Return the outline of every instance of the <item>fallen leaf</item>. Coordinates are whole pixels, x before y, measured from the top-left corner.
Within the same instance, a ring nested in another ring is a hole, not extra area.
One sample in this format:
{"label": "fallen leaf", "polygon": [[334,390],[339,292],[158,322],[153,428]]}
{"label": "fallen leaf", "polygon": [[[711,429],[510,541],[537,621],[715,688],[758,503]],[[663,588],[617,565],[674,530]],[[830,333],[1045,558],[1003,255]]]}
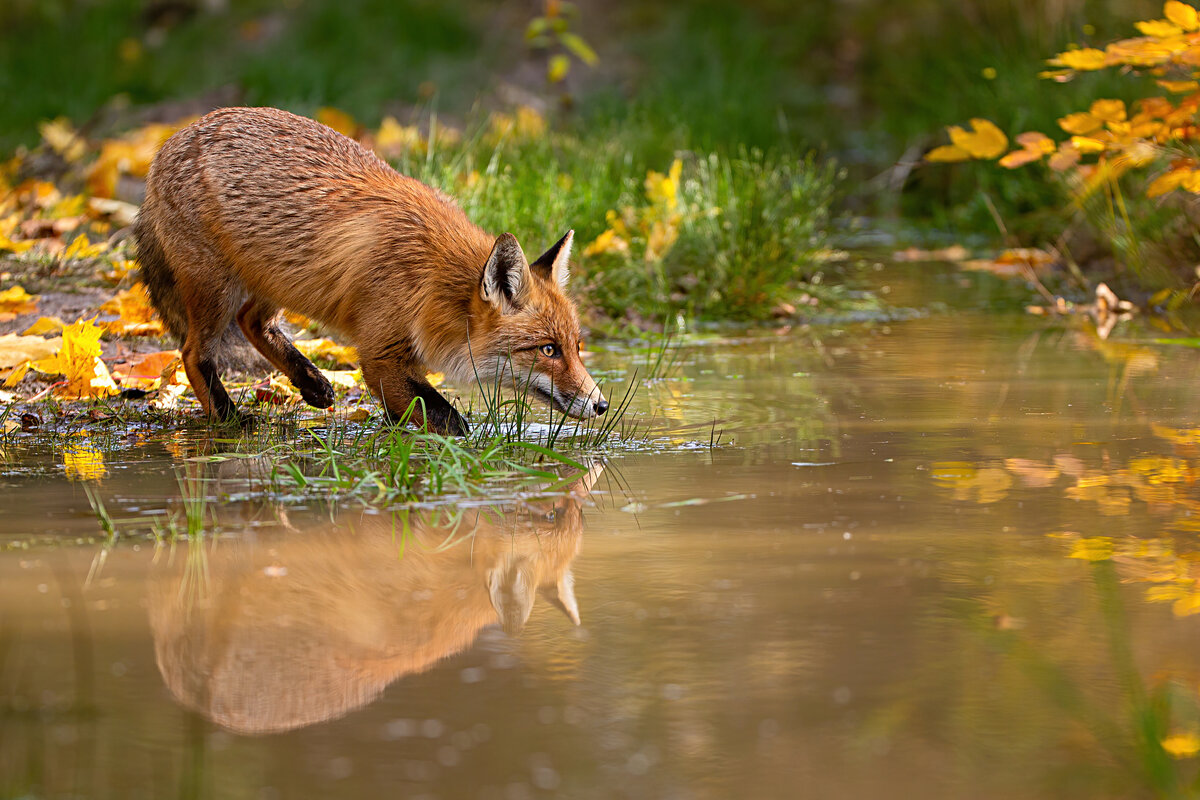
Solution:
{"label": "fallen leaf", "polygon": [[47,339],[40,336],[24,336],[12,333],[0,335],[0,369],[12,368],[29,361],[35,361],[53,356],[62,346],[62,337]]}
{"label": "fallen leaf", "polygon": [[11,319],[20,314],[32,313],[36,311],[39,296],[28,294],[22,286],[16,285],[0,292],[0,315],[8,315],[7,317],[0,316],[0,321]]}
{"label": "fallen leaf", "polygon": [[110,332],[117,334],[145,336],[162,335],[164,331],[163,326],[151,304],[145,285],[139,282],[101,305],[100,310],[106,313],[118,315],[118,320],[106,322],[105,325]]}
{"label": "fallen leaf", "polygon": [[62,347],[55,355],[34,362],[33,367],[42,373],[63,375],[65,379],[62,386],[56,387],[55,396],[66,398],[91,398],[109,396],[119,391],[101,357],[100,337],[105,329],[93,319],[78,321],[64,328],[61,340]]}
{"label": "fallen leaf", "polygon": [[42,316],[22,332],[21,336],[38,336],[50,333],[55,333],[59,332],[64,328],[66,323],[56,316]]}
{"label": "fallen leaf", "polygon": [[310,359],[321,359],[339,364],[352,366],[358,362],[358,355],[355,348],[338,344],[329,338],[295,340],[293,344],[300,352]]}

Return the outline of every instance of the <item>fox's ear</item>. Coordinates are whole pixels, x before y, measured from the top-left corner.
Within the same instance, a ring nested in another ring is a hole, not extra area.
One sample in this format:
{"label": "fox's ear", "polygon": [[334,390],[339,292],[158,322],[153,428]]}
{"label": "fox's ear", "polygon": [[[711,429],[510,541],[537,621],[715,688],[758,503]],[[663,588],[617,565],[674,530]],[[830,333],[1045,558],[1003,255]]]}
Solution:
{"label": "fox's ear", "polygon": [[521,306],[524,294],[528,287],[530,268],[524,253],[517,240],[511,233],[504,233],[498,237],[484,266],[480,288],[481,296],[504,314]]}
{"label": "fox's ear", "polygon": [[545,253],[530,265],[532,272],[540,277],[557,283],[560,287],[565,288],[569,277],[569,262],[573,240],[573,230],[569,230],[564,236]]}
{"label": "fox's ear", "polygon": [[550,602],[558,608],[577,626],[581,624],[581,620],[577,602],[574,591],[574,582],[573,573],[568,567],[558,579],[554,587],[544,586],[540,591]]}

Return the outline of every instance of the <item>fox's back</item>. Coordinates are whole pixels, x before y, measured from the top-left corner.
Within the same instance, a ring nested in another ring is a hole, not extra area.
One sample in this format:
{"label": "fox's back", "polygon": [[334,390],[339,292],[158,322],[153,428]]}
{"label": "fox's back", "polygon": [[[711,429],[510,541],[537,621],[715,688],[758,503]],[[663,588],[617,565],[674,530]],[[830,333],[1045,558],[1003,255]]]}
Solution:
{"label": "fox's back", "polygon": [[181,223],[211,242],[251,291],[273,298],[282,305],[326,320],[336,326],[351,310],[331,307],[334,299],[381,280],[442,281],[449,279],[473,284],[490,248],[491,238],[469,221],[455,204],[435,189],[397,172],[361,144],[309,119],[271,108],[230,108],[214,111],[169,139],[157,157],[148,180],[148,203],[153,215],[170,213],[174,221],[166,229],[178,235]]}

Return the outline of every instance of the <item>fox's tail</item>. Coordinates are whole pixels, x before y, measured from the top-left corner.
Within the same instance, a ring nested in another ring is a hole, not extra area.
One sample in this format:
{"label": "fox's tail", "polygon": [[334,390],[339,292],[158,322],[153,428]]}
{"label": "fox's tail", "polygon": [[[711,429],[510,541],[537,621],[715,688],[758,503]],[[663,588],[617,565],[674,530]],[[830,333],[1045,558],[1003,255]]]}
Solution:
{"label": "fox's tail", "polygon": [[[175,277],[159,239],[147,217],[139,214],[133,225],[133,235],[137,245],[137,257],[140,267],[140,276],[148,291],[151,303],[163,321],[166,328],[181,345],[187,335],[187,317],[185,305],[179,292]],[[235,320],[226,328],[218,345],[217,368],[259,372],[271,369],[268,364],[246,339]]]}

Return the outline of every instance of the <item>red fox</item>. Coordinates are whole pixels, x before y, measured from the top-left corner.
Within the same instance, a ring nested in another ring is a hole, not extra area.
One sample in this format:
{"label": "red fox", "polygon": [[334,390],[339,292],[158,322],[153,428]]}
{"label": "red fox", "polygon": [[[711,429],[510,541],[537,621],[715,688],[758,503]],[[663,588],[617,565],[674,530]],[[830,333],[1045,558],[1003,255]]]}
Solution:
{"label": "red fox", "polygon": [[429,371],[441,371],[457,382],[505,380],[576,419],[604,414],[609,405],[578,354],[580,331],[576,309],[565,293],[573,231],[530,264],[512,233],[493,238],[472,223],[447,195],[398,173],[359,143],[307,118],[270,108],[225,108],[209,114],[170,137],[154,160],[148,176],[146,198],[133,228],[143,274],[153,304],[181,345],[184,368],[205,413],[225,419],[237,411],[218,374],[218,356],[234,319],[254,348],[289,378],[310,405],[325,409],[334,403],[332,385],[279,329],[283,308],[314,318],[347,336],[358,348],[364,382],[392,419],[401,418],[417,399],[411,421],[437,432],[466,435],[468,423],[424,378]]}
{"label": "red fox", "polygon": [[396,540],[400,528],[379,515],[367,515],[353,530],[343,525],[275,538],[233,539],[231,545],[204,551],[203,585],[181,584],[197,574],[186,564],[167,565],[151,585],[150,618],[158,667],[166,685],[180,703],[228,729],[245,734],[277,733],[341,716],[374,700],[395,680],[431,669],[437,662],[470,647],[485,627],[499,623],[511,636],[524,628],[539,597],[561,610],[575,626],[581,624],[571,565],[581,550],[584,503],[604,467],[597,463],[561,498],[526,504],[498,520],[485,514],[450,527],[419,522],[411,526],[411,537],[402,547]]}

